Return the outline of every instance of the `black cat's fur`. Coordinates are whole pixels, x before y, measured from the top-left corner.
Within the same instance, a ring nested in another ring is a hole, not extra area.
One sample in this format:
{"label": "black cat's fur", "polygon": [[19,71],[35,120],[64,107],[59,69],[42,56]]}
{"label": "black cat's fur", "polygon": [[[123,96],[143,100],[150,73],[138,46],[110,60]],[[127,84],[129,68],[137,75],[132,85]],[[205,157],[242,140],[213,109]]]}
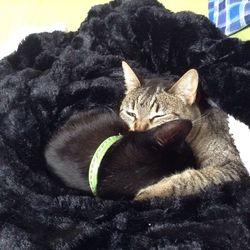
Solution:
{"label": "black cat's fur", "polygon": [[98,196],[103,198],[114,199],[133,198],[140,189],[158,181],[162,178],[173,173],[195,165],[195,161],[191,150],[185,143],[185,138],[191,129],[192,125],[190,121],[184,120],[173,121],[148,131],[142,132],[129,132],[126,124],[119,117],[115,112],[107,111],[103,111],[103,109],[97,109],[90,111],[82,112],[75,115],[61,128],[51,140],[46,149],[45,154],[47,162],[51,168],[63,181],[68,186],[89,192],[88,173],[91,159],[99,145],[107,138],[114,135],[123,134],[122,138],[111,146],[104,157],[99,168],[97,192]]}

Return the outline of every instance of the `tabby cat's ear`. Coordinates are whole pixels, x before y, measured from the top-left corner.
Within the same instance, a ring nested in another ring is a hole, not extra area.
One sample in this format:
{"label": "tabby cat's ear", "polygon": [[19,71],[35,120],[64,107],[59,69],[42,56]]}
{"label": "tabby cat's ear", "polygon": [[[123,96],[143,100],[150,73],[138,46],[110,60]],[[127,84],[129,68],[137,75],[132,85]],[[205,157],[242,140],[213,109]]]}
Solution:
{"label": "tabby cat's ear", "polygon": [[194,102],[196,98],[197,91],[199,78],[197,70],[193,69],[191,69],[185,73],[171,88],[171,89],[167,91],[170,93],[176,94],[175,95],[180,97],[184,102],[186,104],[192,105]]}
{"label": "tabby cat's ear", "polygon": [[124,76],[127,93],[134,89],[141,87],[142,83],[142,82],[136,74],[131,68],[125,61],[122,61],[122,65]]}
{"label": "tabby cat's ear", "polygon": [[180,119],[176,120],[170,121],[156,128],[153,136],[158,145],[163,146],[170,146],[170,148],[173,143],[180,143],[180,141],[184,141],[189,132],[191,131],[192,127],[192,122],[189,120],[183,119]]}

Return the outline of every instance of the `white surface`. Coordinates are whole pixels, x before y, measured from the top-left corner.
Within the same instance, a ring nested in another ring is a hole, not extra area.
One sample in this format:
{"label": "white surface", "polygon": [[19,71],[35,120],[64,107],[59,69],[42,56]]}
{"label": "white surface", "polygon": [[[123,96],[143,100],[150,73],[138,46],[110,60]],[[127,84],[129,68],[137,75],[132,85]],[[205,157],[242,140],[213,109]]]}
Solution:
{"label": "white surface", "polygon": [[250,131],[248,127],[243,123],[235,119],[231,116],[229,116],[228,121],[229,121],[230,133],[231,133],[233,138],[234,138],[235,144],[240,153],[241,158],[243,162],[248,170],[249,174],[250,172],[250,150],[249,152],[250,144]]}
{"label": "white surface", "polygon": [[[249,172],[250,172],[250,150],[249,152],[250,144],[250,131],[248,127],[244,124],[239,121],[235,120],[232,116],[229,116],[228,121],[229,119],[230,132],[234,138],[235,144],[240,153],[242,160]],[[16,31],[16,33],[11,37],[10,38],[2,48],[0,48],[0,59],[16,50],[18,46],[18,44],[29,34],[34,33],[45,32],[43,31],[51,32],[55,30],[58,30],[65,31],[65,25],[61,23],[58,23],[50,27],[24,27],[21,29]]]}

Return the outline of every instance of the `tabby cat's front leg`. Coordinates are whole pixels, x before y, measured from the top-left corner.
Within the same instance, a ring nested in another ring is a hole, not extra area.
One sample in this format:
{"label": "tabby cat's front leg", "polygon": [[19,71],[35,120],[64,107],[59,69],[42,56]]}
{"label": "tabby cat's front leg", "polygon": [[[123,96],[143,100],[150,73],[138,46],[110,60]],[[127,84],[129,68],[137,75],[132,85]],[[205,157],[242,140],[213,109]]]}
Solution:
{"label": "tabby cat's front leg", "polygon": [[160,181],[153,185],[152,185],[140,190],[137,195],[136,194],[135,200],[143,200],[152,198],[157,197],[178,197],[187,195],[194,194],[203,190],[207,185],[208,184],[206,180],[198,170],[190,169],[183,171],[182,173],[173,175],[174,176],[164,178]]}
{"label": "tabby cat's front leg", "polygon": [[226,162],[223,166],[217,167],[205,167],[201,169],[197,170],[193,169],[188,169],[180,173],[163,179],[157,183],[139,191],[134,200],[142,200],[151,198],[156,197],[177,197],[200,193],[210,186],[215,186],[222,185],[228,182],[237,182],[244,178],[249,178],[249,175],[247,171],[243,166],[236,164],[232,160],[230,163]]}

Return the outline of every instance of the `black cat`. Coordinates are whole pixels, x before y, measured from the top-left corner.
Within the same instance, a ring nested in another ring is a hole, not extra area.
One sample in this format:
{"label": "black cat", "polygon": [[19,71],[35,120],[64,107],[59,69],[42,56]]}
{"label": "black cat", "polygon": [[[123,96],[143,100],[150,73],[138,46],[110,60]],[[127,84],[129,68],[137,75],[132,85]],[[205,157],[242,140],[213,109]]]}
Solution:
{"label": "black cat", "polygon": [[195,160],[191,150],[185,142],[185,138],[193,126],[189,120],[175,120],[150,130],[143,132],[133,132],[129,130],[126,124],[116,113],[101,109],[94,110],[80,113],[71,117],[67,123],[55,134],[47,146],[45,152],[45,156],[48,164],[52,170],[67,186],[89,192],[91,192],[90,184],[88,178],[91,160],[100,144],[109,137],[117,135],[122,135],[118,140],[111,145],[102,159],[100,165],[97,176],[98,181],[96,191],[99,197],[110,199],[132,199],[141,189],[158,181],[164,177],[184,169],[191,166],[195,167]]}

